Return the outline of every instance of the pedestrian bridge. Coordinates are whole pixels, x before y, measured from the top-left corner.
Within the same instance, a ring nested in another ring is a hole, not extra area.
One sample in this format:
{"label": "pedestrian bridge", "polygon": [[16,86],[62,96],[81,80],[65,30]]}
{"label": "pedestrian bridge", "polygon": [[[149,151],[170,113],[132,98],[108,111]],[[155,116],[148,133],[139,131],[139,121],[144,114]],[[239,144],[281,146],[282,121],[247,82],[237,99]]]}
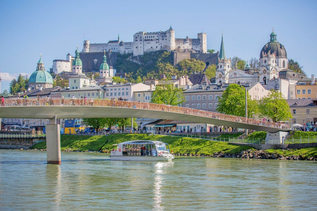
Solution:
{"label": "pedestrian bridge", "polygon": [[108,100],[66,99],[58,98],[36,99],[26,99],[6,99],[0,109],[0,118],[24,118],[49,119],[50,123],[46,125],[47,162],[50,164],[61,164],[60,139],[60,128],[57,119],[76,118],[87,118],[118,117],[116,118],[126,117],[164,119],[221,125],[236,128],[242,128],[268,132],[272,140],[278,140],[278,142],[285,137],[280,135],[286,133],[291,130],[289,126],[282,124],[267,122],[241,117],[194,109],[181,107],[158,104],[136,102],[116,100]]}
{"label": "pedestrian bridge", "polygon": [[124,117],[161,119],[165,119],[192,122],[203,123],[239,128],[270,132],[272,133],[280,131],[290,131],[290,127],[284,124],[268,122],[242,117],[195,109],[182,107],[157,104],[126,101],[114,100],[100,100],[70,99],[52,98],[50,99],[6,99],[4,106],[0,107],[0,118],[25,118],[46,119],[89,118],[114,117],[120,118]]}

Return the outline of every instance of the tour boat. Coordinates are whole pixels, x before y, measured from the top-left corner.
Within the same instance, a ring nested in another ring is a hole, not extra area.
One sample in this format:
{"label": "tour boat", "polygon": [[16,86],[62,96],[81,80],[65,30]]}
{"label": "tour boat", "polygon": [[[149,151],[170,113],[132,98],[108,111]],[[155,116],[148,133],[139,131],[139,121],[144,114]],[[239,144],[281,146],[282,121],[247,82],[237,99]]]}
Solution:
{"label": "tour boat", "polygon": [[123,142],[117,145],[117,149],[112,151],[111,152],[110,160],[135,161],[157,161],[172,160],[174,157],[170,152],[168,144],[160,141],[142,140],[133,140],[135,141],[131,141]]}

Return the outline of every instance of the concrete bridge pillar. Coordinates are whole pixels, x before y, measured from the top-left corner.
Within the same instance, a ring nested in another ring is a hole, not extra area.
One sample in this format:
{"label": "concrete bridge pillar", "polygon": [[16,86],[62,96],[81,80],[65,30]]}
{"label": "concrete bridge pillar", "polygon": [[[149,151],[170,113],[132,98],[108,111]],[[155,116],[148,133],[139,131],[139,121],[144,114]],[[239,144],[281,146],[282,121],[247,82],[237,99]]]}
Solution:
{"label": "concrete bridge pillar", "polygon": [[57,124],[56,117],[52,119],[50,119],[49,124],[46,125],[46,135],[47,155],[47,163],[50,164],[61,164],[61,158],[60,139],[60,126],[61,125]]}
{"label": "concrete bridge pillar", "polygon": [[280,132],[273,133],[267,132],[266,139],[266,144],[284,144],[285,139],[288,134],[288,132],[278,131]]}

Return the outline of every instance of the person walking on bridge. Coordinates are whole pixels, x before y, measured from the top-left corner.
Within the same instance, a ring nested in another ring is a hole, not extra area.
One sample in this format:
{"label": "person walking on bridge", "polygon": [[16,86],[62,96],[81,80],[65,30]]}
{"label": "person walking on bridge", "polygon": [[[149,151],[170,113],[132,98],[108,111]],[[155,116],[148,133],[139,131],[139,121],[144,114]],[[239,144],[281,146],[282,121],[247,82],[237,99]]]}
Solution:
{"label": "person walking on bridge", "polygon": [[4,106],[4,98],[5,97],[1,96],[1,105]]}

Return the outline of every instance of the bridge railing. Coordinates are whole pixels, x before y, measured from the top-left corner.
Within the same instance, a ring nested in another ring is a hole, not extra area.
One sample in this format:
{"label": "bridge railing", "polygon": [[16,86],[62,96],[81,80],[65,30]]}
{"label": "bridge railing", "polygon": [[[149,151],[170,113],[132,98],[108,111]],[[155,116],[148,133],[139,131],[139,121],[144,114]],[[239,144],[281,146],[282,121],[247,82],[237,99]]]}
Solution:
{"label": "bridge railing", "polygon": [[201,110],[190,108],[175,106],[161,104],[147,103],[119,100],[95,99],[74,99],[54,98],[36,99],[20,98],[15,99],[4,99],[4,106],[86,106],[109,107],[134,108],[139,109],[151,110],[178,113],[211,118],[229,121],[269,127],[284,129],[290,129],[290,126],[283,124],[264,121],[248,118],[230,115],[214,112]]}
{"label": "bridge railing", "polygon": [[46,136],[45,134],[41,135],[33,134],[16,134],[4,133],[0,133],[0,139],[14,139],[12,138],[20,139],[35,138],[45,138]]}

